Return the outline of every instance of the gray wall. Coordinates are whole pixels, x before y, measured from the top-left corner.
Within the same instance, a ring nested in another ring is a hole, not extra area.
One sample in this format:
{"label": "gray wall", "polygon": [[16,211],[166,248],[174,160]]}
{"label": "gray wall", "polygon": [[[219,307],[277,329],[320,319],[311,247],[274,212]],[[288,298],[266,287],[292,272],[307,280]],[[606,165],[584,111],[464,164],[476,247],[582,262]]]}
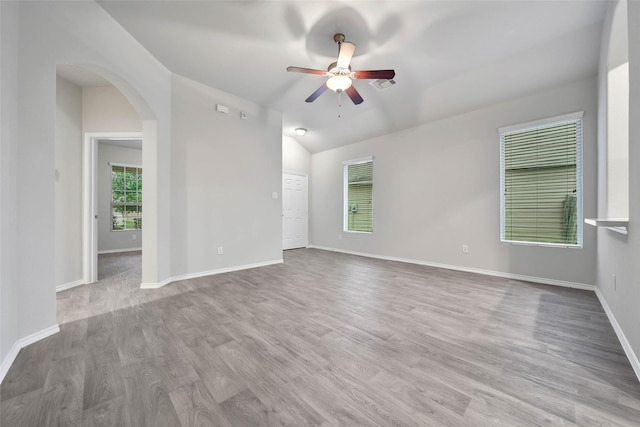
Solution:
{"label": "gray wall", "polygon": [[133,148],[128,148],[110,145],[99,141],[98,146],[98,226],[98,252],[112,252],[123,251],[141,248],[142,236],[142,230],[133,230],[111,231],[111,171],[110,162],[138,166],[142,166],[142,150]]}
{"label": "gray wall", "polygon": [[[597,283],[598,289],[610,309],[635,356],[636,366],[636,374],[640,377],[638,358],[640,354],[640,261],[640,201],[640,28],[637,24],[640,20],[640,2],[628,1],[629,54],[630,74],[629,113],[629,236],[624,236],[604,228],[598,228],[597,275]],[[607,139],[606,124],[606,75],[611,19],[615,4],[611,2],[603,31],[603,38],[600,65],[598,102],[600,119],[598,146],[600,156],[598,180],[600,190],[598,200],[599,211],[602,215],[606,214],[607,199],[606,164]],[[616,287],[613,286],[613,274],[616,274]]]}
{"label": "gray wall", "polygon": [[[476,110],[469,113],[340,148],[312,155],[310,241],[312,245],[478,270],[528,276],[542,279],[594,286],[596,245],[596,237],[594,228],[584,228],[584,249],[574,249],[517,245],[500,243],[499,236],[499,139],[497,128],[584,109],[584,216],[593,216],[596,209],[596,79],[592,78]],[[342,161],[368,156],[374,156],[374,234],[343,233],[343,184]],[[462,254],[462,244],[469,245],[469,254]]]}
{"label": "gray wall", "polygon": [[15,342],[22,336],[18,324],[21,305],[18,285],[17,250],[17,192],[18,188],[17,161],[18,127],[17,107],[18,99],[18,4],[13,2],[0,2],[0,171],[0,362],[5,360]]}
{"label": "gray wall", "polygon": [[[172,276],[204,272],[237,266],[277,261],[282,260],[281,190],[282,168],[282,119],[281,114],[175,74],[172,81],[172,139],[171,164],[173,220],[171,226]],[[229,114],[215,112],[216,103],[229,106]],[[248,115],[246,121],[239,118],[242,110]],[[223,246],[224,255],[217,255],[218,246]],[[278,193],[278,199],[271,198],[273,191]]]}
{"label": "gray wall", "polygon": [[56,106],[55,157],[55,285],[59,286],[82,280],[82,175],[82,92],[81,88],[66,80],[58,77],[56,81]]}
{"label": "gray wall", "polygon": [[311,171],[311,154],[297,141],[293,138],[286,136],[282,136],[282,165],[283,173],[288,173],[292,174],[305,175],[309,176]]}

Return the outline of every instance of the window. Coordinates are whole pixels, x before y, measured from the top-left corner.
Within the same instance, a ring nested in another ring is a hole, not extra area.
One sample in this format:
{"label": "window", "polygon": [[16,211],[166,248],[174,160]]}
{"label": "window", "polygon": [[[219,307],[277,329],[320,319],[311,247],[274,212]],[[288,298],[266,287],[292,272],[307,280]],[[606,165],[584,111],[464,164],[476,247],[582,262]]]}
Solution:
{"label": "window", "polygon": [[568,246],[582,246],[582,112],[558,117],[504,128],[500,128],[501,168],[501,241],[518,242]]}
{"label": "window", "polygon": [[142,168],[137,166],[111,164],[112,186],[112,200],[111,204],[112,226],[112,230],[116,231],[123,230],[134,230],[142,228]]}
{"label": "window", "polygon": [[363,232],[373,232],[372,216],[373,212],[372,206],[373,184],[373,161],[371,157],[344,162],[344,231]]}

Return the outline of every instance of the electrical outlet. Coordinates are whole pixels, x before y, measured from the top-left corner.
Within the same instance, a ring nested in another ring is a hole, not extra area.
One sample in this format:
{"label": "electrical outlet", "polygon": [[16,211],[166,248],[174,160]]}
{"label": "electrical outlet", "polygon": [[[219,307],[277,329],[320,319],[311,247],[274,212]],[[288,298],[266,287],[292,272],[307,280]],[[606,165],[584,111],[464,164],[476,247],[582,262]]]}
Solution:
{"label": "electrical outlet", "polygon": [[338,234],[338,239],[341,240],[342,238],[342,234]]}
{"label": "electrical outlet", "polygon": [[462,245],[462,251],[464,254],[468,254],[469,252],[469,246],[465,244],[466,245]]}
{"label": "electrical outlet", "polygon": [[223,247],[221,246],[220,245],[217,249],[217,253],[218,255],[222,255],[223,253]]}
{"label": "electrical outlet", "polygon": [[136,234],[132,234],[131,239],[133,240],[137,240],[137,236]]}

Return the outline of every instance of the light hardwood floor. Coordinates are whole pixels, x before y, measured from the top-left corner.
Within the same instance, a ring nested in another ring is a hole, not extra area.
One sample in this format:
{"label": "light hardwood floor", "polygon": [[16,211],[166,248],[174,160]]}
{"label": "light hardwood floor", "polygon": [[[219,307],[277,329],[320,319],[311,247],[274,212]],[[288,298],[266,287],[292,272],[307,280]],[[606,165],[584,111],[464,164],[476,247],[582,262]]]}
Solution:
{"label": "light hardwood floor", "polygon": [[1,426],[331,426],[439,426],[640,425],[640,385],[594,293],[308,249],[286,251],[284,264],[178,282],[157,290],[140,290],[140,254],[100,256],[100,283],[78,287],[57,294],[61,332],[23,349],[1,385]]}

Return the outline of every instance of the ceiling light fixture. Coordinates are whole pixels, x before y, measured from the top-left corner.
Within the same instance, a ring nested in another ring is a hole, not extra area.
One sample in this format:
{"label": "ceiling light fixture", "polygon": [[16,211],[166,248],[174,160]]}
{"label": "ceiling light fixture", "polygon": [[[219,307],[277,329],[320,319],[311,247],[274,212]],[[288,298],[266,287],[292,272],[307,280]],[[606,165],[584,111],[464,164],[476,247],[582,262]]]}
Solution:
{"label": "ceiling light fixture", "polygon": [[297,128],[296,127],[295,132],[298,136],[304,136],[306,134],[307,130],[308,129],[302,128]]}
{"label": "ceiling light fixture", "polygon": [[352,83],[351,79],[345,75],[335,75],[327,80],[326,85],[330,89],[339,93],[351,87]]}

